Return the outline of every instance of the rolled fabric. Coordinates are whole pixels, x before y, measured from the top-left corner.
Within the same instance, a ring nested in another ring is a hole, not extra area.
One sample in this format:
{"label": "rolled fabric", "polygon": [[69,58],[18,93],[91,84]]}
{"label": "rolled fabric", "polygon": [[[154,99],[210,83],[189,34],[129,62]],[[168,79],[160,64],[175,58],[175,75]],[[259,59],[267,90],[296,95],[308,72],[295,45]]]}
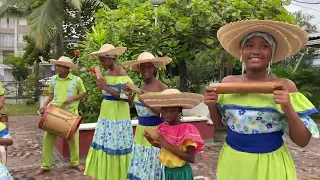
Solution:
{"label": "rolled fabric", "polygon": [[94,68],[96,76],[98,80],[102,78],[103,78],[101,72],[101,71],[99,66],[95,66],[95,68]]}
{"label": "rolled fabric", "polygon": [[213,87],[217,89],[217,93],[219,94],[223,94],[248,93],[258,93],[269,94],[273,93],[275,86],[277,86],[283,84],[279,81],[272,81],[268,82],[245,82],[225,83],[213,83],[208,87]]}
{"label": "rolled fabric", "polygon": [[133,92],[139,95],[146,93],[145,91],[137,87],[133,84],[131,83],[127,83],[126,86]]}
{"label": "rolled fabric", "polygon": [[144,130],[144,134],[145,136],[150,138],[154,141],[158,140],[159,138],[159,134],[156,130],[149,128],[146,127]]}

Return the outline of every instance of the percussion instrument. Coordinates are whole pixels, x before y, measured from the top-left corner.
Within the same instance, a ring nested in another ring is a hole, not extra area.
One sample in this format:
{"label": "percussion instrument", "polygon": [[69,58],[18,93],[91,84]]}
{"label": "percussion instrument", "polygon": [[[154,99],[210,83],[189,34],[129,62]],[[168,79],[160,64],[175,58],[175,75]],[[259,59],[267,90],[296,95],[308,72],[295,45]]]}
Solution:
{"label": "percussion instrument", "polygon": [[217,93],[220,94],[225,94],[244,93],[257,93],[270,94],[274,92],[275,86],[283,85],[282,84],[280,81],[271,81],[269,82],[245,82],[225,83],[213,83],[208,87],[213,87],[217,89]]}
{"label": "percussion instrument", "polygon": [[103,78],[101,72],[101,71],[99,66],[95,66],[94,70],[95,68],[95,73],[98,80],[102,78]]}
{"label": "percussion instrument", "polygon": [[126,86],[133,92],[139,95],[146,93],[145,91],[137,87],[133,84],[131,83],[127,83]]}
{"label": "percussion instrument", "polygon": [[43,113],[39,122],[38,127],[43,130],[46,131],[50,132],[66,139],[71,140],[78,129],[80,125],[82,118],[83,117],[74,114],[66,110],[64,110],[55,106],[51,104],[50,104]]}
{"label": "percussion instrument", "polygon": [[7,155],[6,151],[4,146],[0,146],[0,163],[4,165],[6,165]]}
{"label": "percussion instrument", "polygon": [[149,128],[145,128],[144,131],[144,136],[147,136],[148,137],[154,141],[157,141],[155,140],[159,139],[159,135],[157,131],[153,129]]}

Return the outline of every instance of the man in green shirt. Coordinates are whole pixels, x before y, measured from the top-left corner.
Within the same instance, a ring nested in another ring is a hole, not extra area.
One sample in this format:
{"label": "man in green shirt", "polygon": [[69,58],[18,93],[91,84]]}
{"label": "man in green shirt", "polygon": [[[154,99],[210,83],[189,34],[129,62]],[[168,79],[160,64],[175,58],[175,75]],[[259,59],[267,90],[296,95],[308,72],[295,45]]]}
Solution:
{"label": "man in green shirt", "polygon": [[[73,113],[78,115],[79,100],[84,98],[87,96],[85,87],[81,78],[71,74],[69,71],[71,69],[76,69],[79,67],[74,64],[70,58],[63,56],[56,60],[51,60],[51,63],[55,64],[56,66],[57,75],[53,76],[50,83],[49,88],[49,97],[40,109],[40,112],[43,113],[48,105],[50,103],[58,107],[69,111]],[[42,164],[38,174],[38,175],[42,174],[50,169],[52,161],[52,157],[56,139],[56,135],[49,132],[45,132],[43,140]],[[76,169],[81,171],[85,168],[79,164],[79,131],[77,131],[72,140],[68,141],[69,145],[71,166]]]}

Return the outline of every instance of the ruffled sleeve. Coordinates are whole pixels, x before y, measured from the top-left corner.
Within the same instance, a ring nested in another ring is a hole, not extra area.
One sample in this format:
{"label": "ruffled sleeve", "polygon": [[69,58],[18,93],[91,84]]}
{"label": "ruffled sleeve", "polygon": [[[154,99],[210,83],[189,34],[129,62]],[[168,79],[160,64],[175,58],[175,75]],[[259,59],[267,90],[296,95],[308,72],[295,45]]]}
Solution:
{"label": "ruffled sleeve", "polygon": [[204,142],[197,128],[193,125],[188,123],[184,123],[179,125],[170,126],[164,123],[163,123],[158,126],[157,131],[158,133],[162,134],[166,141],[170,144],[176,146],[182,146],[186,144],[184,143],[188,143],[196,148],[195,150],[195,154],[199,153],[202,149],[203,148]]}
{"label": "ruffled sleeve", "polygon": [[[294,92],[296,93],[290,93],[290,97],[291,103],[293,107],[299,116],[301,120],[311,133],[314,138],[319,138],[319,131],[317,125],[309,116],[310,115],[318,113],[318,111],[310,101],[302,94],[298,92]],[[287,120],[285,120],[283,121],[284,127],[284,132],[288,134],[289,133],[289,129]],[[283,112],[280,105],[278,107],[277,105],[277,110],[282,113],[284,113]]]}
{"label": "ruffled sleeve", "polygon": [[0,122],[0,138],[12,139],[12,138],[9,133],[7,128],[6,128],[5,124],[4,124]]}
{"label": "ruffled sleeve", "polygon": [[128,83],[133,83],[132,79],[128,76],[121,76],[120,78],[119,76],[118,83],[119,84],[121,84],[120,89],[119,87],[120,97],[122,99],[127,100],[128,98],[124,91],[124,85]]}

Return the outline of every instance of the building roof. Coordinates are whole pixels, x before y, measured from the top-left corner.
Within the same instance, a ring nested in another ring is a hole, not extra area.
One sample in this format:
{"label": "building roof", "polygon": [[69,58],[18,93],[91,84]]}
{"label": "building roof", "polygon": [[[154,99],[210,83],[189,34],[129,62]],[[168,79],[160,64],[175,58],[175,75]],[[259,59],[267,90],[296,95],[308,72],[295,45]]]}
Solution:
{"label": "building roof", "polygon": [[315,33],[307,35],[309,36],[309,40],[307,44],[307,46],[316,47],[316,48],[320,48],[320,33]]}

